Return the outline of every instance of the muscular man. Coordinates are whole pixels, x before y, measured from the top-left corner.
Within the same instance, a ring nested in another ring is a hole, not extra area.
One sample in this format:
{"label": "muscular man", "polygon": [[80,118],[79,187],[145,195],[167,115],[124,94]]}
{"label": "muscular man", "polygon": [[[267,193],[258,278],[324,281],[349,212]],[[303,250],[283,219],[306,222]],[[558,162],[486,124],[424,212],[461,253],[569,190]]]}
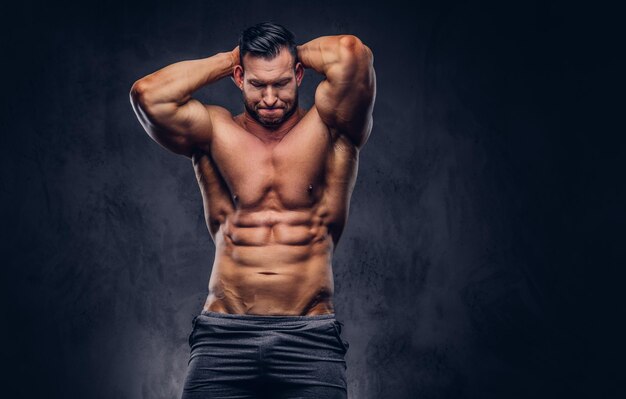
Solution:
{"label": "muscular man", "polygon": [[[293,34],[278,24],[262,23],[244,30],[235,49],[203,59],[178,62],[136,81],[131,90],[131,103],[144,129],[160,145],[192,160],[203,199],[207,226],[216,248],[207,299],[201,314],[194,318],[189,341],[191,352],[182,398],[346,398],[345,355],[349,344],[341,337],[341,323],[334,317],[332,257],[346,223],[351,195],[356,178],[359,151],[368,139],[372,126],[372,112],[375,96],[375,76],[371,50],[353,35],[325,36],[296,47]],[[218,105],[204,105],[190,96],[194,91],[229,75],[242,93],[244,112],[236,116]],[[307,111],[298,106],[298,90],[306,67],[326,76],[315,92],[315,104]]]}

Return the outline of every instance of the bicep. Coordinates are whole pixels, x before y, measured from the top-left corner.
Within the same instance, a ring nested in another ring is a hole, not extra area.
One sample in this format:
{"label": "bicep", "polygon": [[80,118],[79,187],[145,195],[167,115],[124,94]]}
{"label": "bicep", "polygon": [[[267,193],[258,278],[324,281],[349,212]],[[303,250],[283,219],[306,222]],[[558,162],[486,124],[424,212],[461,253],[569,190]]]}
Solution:
{"label": "bicep", "polygon": [[338,62],[331,66],[326,75],[326,79],[319,84],[315,94],[315,105],[323,121],[332,129],[347,136],[359,147],[364,144],[371,129],[372,121],[372,112],[376,91],[376,80],[371,52],[365,45],[355,51],[351,51],[343,58],[343,62]]}
{"label": "bicep", "polygon": [[134,108],[140,121],[149,136],[160,145],[174,153],[190,157],[196,149],[209,145],[212,133],[212,125],[211,108],[192,98],[182,105],[171,103],[151,104],[147,101],[135,101]]}

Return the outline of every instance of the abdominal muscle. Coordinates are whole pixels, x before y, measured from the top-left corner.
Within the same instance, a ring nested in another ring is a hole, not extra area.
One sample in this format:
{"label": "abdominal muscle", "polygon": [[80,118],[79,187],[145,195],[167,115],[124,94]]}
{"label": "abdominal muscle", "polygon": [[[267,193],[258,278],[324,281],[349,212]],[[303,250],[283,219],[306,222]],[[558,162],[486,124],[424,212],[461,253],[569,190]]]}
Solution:
{"label": "abdominal muscle", "polygon": [[269,315],[309,315],[333,313],[332,297],[334,289],[331,263],[333,250],[333,241],[327,227],[312,208],[300,211],[274,210],[261,210],[250,212],[238,210],[227,216],[215,235],[216,254],[209,285],[209,294],[203,310],[225,313]]}

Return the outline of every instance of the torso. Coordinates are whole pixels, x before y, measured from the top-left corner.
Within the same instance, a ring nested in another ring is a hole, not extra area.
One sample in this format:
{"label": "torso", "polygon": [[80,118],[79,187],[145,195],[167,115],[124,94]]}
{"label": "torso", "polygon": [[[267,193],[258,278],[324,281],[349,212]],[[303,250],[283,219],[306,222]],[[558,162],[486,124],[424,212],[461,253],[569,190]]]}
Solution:
{"label": "torso", "polygon": [[350,199],[358,167],[358,149],[342,135],[331,134],[313,106],[308,112],[298,111],[300,120],[280,141],[266,143],[246,130],[242,115],[234,118],[228,111],[218,112],[213,119],[213,135],[210,147],[197,152],[191,157],[202,194],[207,226],[217,248],[209,284],[209,293],[204,309],[224,313],[278,315],[314,315],[334,312],[332,256],[347,220]]}

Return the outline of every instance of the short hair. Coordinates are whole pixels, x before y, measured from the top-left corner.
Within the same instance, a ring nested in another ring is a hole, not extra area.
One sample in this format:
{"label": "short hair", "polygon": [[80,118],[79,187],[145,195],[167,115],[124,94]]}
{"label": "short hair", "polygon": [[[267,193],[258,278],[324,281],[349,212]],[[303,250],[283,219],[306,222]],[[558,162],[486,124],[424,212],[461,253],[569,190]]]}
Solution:
{"label": "short hair", "polygon": [[241,32],[239,39],[240,63],[243,67],[243,57],[249,53],[254,56],[270,60],[277,56],[282,48],[286,48],[292,55],[294,60],[294,67],[297,61],[297,52],[294,34],[283,26],[272,22],[263,22],[247,28]]}

